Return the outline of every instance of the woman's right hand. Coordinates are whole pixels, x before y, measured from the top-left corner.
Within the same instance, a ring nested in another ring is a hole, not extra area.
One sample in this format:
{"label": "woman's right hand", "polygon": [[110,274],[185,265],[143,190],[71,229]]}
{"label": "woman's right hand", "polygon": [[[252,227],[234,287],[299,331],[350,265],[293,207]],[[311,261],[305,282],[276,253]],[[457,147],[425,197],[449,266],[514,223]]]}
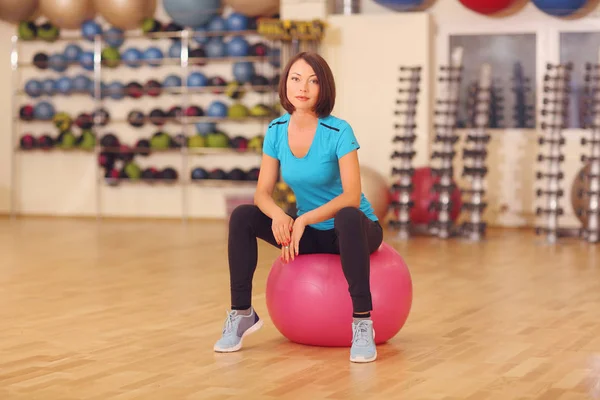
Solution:
{"label": "woman's right hand", "polygon": [[282,210],[272,219],[272,231],[274,236],[277,243],[284,246],[289,245],[291,238],[291,232],[294,222],[293,218],[291,217]]}

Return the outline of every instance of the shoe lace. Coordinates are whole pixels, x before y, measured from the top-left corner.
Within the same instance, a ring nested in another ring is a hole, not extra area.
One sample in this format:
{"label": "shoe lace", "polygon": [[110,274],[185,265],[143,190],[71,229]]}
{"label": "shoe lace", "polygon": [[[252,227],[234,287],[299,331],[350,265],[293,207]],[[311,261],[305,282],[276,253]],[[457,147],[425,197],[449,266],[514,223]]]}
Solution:
{"label": "shoe lace", "polygon": [[234,319],[237,314],[236,310],[229,312],[230,311],[225,311],[227,316],[223,330],[223,334],[228,334],[232,332],[233,330],[234,323]]}
{"label": "shoe lace", "polygon": [[355,326],[353,338],[353,342],[358,345],[365,345],[369,344],[370,340],[369,329],[370,331],[370,324],[366,321],[360,321]]}

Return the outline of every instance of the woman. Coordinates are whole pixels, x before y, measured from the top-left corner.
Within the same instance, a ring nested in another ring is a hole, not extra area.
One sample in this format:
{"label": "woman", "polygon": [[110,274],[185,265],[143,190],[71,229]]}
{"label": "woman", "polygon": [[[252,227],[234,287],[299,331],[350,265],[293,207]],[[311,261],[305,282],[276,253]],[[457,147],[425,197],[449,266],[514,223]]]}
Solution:
{"label": "woman", "polygon": [[[230,218],[228,246],[231,290],[231,311],[228,315],[221,339],[213,346],[216,352],[230,352],[240,350],[244,336],[258,330],[263,324],[251,305],[252,280],[257,264],[257,237],[281,249],[281,256],[285,263],[302,254],[319,253],[339,254],[353,304],[353,335],[350,360],[354,362],[373,362],[377,355],[370,312],[372,308],[370,288],[370,254],[380,246],[383,238],[383,230],[370,204],[361,191],[360,171],[357,153],[359,145],[351,127],[347,122],[332,115],[336,92],[334,78],[326,61],[315,52],[301,52],[291,59],[283,71],[279,87],[280,102],[287,113],[271,122],[265,135],[260,173],[254,198],[254,205],[241,205],[234,210]],[[298,212],[296,217],[288,216],[273,200],[272,193],[279,176],[280,167],[283,179],[295,193]]]}

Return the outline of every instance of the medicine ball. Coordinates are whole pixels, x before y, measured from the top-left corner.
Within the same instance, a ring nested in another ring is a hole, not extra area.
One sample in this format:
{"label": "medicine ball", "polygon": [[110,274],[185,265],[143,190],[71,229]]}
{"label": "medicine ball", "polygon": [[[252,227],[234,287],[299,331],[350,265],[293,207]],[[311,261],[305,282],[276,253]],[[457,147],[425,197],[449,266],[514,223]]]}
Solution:
{"label": "medicine ball", "polygon": [[33,60],[33,64],[38,68],[43,70],[48,69],[49,65],[49,58],[47,54],[42,52],[39,52],[34,55]]}
{"label": "medicine ball", "polygon": [[203,168],[199,167],[192,169],[191,175],[191,179],[194,180],[201,180],[208,179],[209,175],[209,173]]}
{"label": "medicine ball", "polygon": [[168,181],[173,181],[177,180],[178,176],[177,172],[174,168],[170,167],[166,167],[168,168],[163,169],[160,174],[160,179]]}
{"label": "medicine ball", "polygon": [[242,181],[246,180],[246,172],[239,168],[233,168],[229,173],[227,177],[227,179],[235,181]]}
{"label": "medicine ball", "polygon": [[120,142],[118,138],[113,134],[111,133],[107,133],[102,137],[100,142],[101,146],[101,147],[110,148],[117,148],[120,146]]}
{"label": "medicine ball", "polygon": [[144,93],[144,89],[142,85],[140,83],[136,82],[131,82],[126,85],[126,86],[125,90],[127,95],[135,99],[142,97]]}
{"label": "medicine ball", "polygon": [[214,169],[209,172],[208,179],[217,180],[226,180],[227,176],[227,174],[224,170],[220,168],[215,168],[217,169]]}
{"label": "medicine ball", "polygon": [[151,152],[151,148],[150,141],[147,139],[141,139],[136,142],[135,147],[135,153],[143,156],[148,156]]}
{"label": "medicine ball", "polygon": [[149,79],[146,83],[144,87],[146,94],[152,97],[156,97],[160,95],[162,91],[162,87],[161,83],[154,79]]}
{"label": "medicine ball", "polygon": [[22,136],[20,140],[20,148],[26,150],[34,149],[36,146],[36,139],[32,134],[28,133]]}
{"label": "medicine ball", "polygon": [[102,108],[101,108],[94,111],[93,114],[94,121],[101,126],[107,126],[110,121],[110,115],[106,109]]}
{"label": "medicine ball", "polygon": [[127,120],[130,125],[134,127],[141,127],[144,125],[145,121],[145,117],[143,113],[141,111],[137,110],[132,110],[128,115]]}
{"label": "medicine ball", "polygon": [[149,119],[151,123],[157,126],[161,126],[165,124],[167,116],[165,112],[159,109],[154,109],[150,112],[149,117]]}

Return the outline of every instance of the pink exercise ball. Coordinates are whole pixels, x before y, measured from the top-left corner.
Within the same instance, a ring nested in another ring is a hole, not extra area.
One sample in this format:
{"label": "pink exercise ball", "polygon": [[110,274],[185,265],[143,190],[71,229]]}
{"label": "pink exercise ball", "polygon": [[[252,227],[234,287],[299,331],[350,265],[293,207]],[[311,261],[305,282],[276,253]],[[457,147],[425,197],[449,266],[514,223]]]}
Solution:
{"label": "pink exercise ball", "polygon": [[[279,257],[274,261],[267,280],[266,293],[266,305],[273,324],[283,336],[293,342],[307,345],[333,347],[350,347],[352,339],[352,315],[353,309],[347,281],[343,273],[339,255],[327,254],[308,254],[299,256],[294,260],[285,265]],[[389,340],[399,332],[407,320],[412,304],[412,282],[410,272],[405,262],[397,251],[384,242],[370,257],[371,268],[370,281],[373,309],[371,316],[374,326],[376,343],[380,344]]]}

